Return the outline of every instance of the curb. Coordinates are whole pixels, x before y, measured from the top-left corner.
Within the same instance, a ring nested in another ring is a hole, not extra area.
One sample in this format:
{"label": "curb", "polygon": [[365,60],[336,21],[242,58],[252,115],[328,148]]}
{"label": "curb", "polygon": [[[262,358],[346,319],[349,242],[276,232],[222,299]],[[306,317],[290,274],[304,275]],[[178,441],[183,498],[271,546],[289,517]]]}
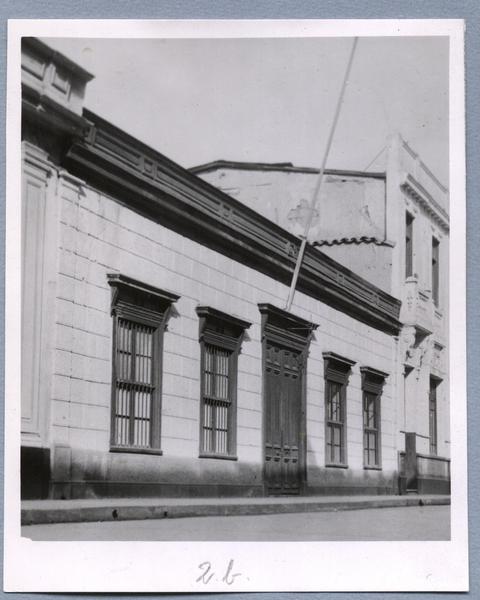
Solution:
{"label": "curb", "polygon": [[320,512],[333,512],[347,510],[358,510],[363,509],[443,505],[450,505],[450,496],[431,497],[427,498],[407,496],[389,498],[382,497],[377,500],[318,501],[308,502],[302,501],[286,503],[271,502],[244,504],[203,504],[179,505],[158,503],[147,505],[116,506],[112,501],[107,506],[93,507],[37,508],[21,509],[21,525],[29,525],[60,523],[91,522],[177,518],[211,516],[225,516],[258,515],[289,513]]}

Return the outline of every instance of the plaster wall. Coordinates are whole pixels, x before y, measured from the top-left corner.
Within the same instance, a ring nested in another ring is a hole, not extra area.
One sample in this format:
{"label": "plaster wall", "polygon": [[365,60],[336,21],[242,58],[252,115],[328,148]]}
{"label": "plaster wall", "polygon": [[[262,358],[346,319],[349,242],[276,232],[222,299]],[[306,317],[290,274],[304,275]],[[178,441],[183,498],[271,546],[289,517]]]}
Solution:
{"label": "plaster wall", "polygon": [[[398,135],[391,138],[388,150],[387,185],[387,233],[394,242],[392,270],[392,293],[402,299],[400,318],[404,325],[400,338],[400,360],[408,372],[399,391],[399,411],[403,413],[403,423],[399,421],[399,440],[405,431],[416,432],[417,452],[428,455],[430,451],[429,406],[430,378],[440,381],[437,387],[437,456],[446,458],[450,457],[450,416],[448,368],[449,360],[448,336],[449,242],[448,230],[434,218],[429,207],[439,207],[448,214],[448,192]],[[432,238],[439,241],[439,291],[438,304],[434,303],[432,295]],[[407,212],[413,217],[412,276],[406,278],[406,258],[405,245]],[[410,175],[421,184],[422,200],[404,189],[404,183]]]}
{"label": "plaster wall", "polygon": [[374,243],[353,243],[355,244],[321,245],[319,249],[326,254],[339,263],[347,266],[352,271],[358,274],[381,289],[385,291],[389,292],[391,280],[392,260],[392,247],[389,245],[378,245]]}
{"label": "plaster wall", "polygon": [[[324,176],[321,193],[317,202],[309,234],[309,241],[336,241],[346,238],[375,238],[381,241],[385,239],[385,178],[329,173]],[[198,174],[202,178],[294,234],[303,235],[309,207],[318,178],[318,173],[300,172],[286,169],[272,170],[253,170],[229,168],[221,168]],[[354,244],[321,245],[321,250],[345,266],[385,291],[390,292],[391,283],[392,251],[391,246],[363,242]]]}
{"label": "plaster wall", "polygon": [[[112,199],[83,184],[62,178],[57,192],[60,213],[55,314],[51,332],[54,349],[50,435],[52,451],[53,494],[57,497],[137,493],[161,495],[262,493],[262,358],[259,302],[268,302],[283,307],[288,291],[286,286],[143,217],[122,205],[122,198]],[[320,325],[311,344],[307,368],[307,458],[308,484],[313,489],[361,490],[366,486],[375,491],[393,491],[397,466],[394,397],[396,381],[395,339],[307,296],[297,293],[292,312]],[[162,412],[162,456],[109,453],[111,384],[112,323],[107,273],[118,272],[180,295],[164,336]],[[200,353],[196,305],[209,305],[252,322],[238,360],[237,461],[198,458],[199,440]],[[331,351],[355,360],[347,392],[347,437],[348,469],[325,468],[323,351]],[[362,404],[360,366],[369,366],[390,373],[382,397],[382,471],[363,471]]]}
{"label": "plaster wall", "polygon": [[[200,177],[226,193],[242,202],[279,225],[295,234],[303,233],[307,212],[318,177],[317,173],[301,172],[282,170],[247,170],[231,168],[221,168],[217,170],[198,173]],[[384,231],[385,205],[385,179],[349,175],[325,174],[321,191],[315,210],[309,237],[311,241],[336,239],[344,237],[382,236]]]}

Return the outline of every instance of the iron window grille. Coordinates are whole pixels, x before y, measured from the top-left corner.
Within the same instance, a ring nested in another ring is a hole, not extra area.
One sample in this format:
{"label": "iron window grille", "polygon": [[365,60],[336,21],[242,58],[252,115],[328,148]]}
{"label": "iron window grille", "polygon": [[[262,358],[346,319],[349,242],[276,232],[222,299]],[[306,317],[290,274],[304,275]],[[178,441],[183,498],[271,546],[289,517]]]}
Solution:
{"label": "iron window grille", "polygon": [[112,451],[145,452],[160,453],[162,363],[163,334],[171,306],[180,297],[169,292],[162,291],[123,275],[113,274],[107,276],[112,290],[113,342],[111,429],[110,447]]}
{"label": "iron window grille", "polygon": [[373,368],[367,367],[361,367],[360,369],[362,376],[363,411],[363,456],[364,468],[369,469],[381,469],[381,399],[383,387],[388,374]]}
{"label": "iron window grille", "polygon": [[325,403],[325,466],[347,467],[348,463],[347,456],[347,389],[350,372],[355,362],[333,353],[324,353]]}
{"label": "iron window grille", "polygon": [[153,400],[157,397],[158,388],[154,366],[154,345],[157,346],[156,340],[158,328],[144,325],[126,319],[118,318],[116,322],[116,361],[115,402],[113,418],[113,436],[112,445],[120,447],[151,448],[152,444],[151,428]]}
{"label": "iron window grille", "polygon": [[200,318],[201,372],[200,442],[200,457],[236,459],[237,370],[238,366],[238,358],[245,329],[251,324],[210,307],[199,306],[196,311]]}
{"label": "iron window grille", "polygon": [[206,454],[223,455],[231,455],[234,451],[232,440],[232,423],[233,417],[232,412],[232,369],[233,357],[231,351],[205,343],[204,349],[203,392],[203,427],[201,445],[201,451]]}

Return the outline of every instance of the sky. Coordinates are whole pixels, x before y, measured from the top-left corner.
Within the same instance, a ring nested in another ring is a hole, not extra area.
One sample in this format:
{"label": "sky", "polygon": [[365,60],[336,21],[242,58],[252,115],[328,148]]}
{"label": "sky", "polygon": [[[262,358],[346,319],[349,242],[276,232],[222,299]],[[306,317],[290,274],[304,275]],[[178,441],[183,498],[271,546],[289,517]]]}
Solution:
{"label": "sky", "polygon": [[[130,39],[42,38],[45,42],[66,55],[96,76],[87,86],[85,106],[175,161],[187,168],[219,159],[261,162],[292,162],[295,166],[320,167],[352,43],[350,38],[177,39]],[[372,37],[359,40],[327,167],[333,169],[384,170],[385,152],[372,162],[385,145],[389,134],[399,132],[441,181],[448,185],[448,39],[443,37]]]}

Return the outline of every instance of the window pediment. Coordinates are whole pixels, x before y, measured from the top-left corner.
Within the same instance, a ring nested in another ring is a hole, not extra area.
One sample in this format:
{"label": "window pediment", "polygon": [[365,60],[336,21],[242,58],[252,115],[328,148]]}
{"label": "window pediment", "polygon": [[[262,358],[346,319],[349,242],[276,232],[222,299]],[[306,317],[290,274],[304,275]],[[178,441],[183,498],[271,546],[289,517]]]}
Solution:
{"label": "window pediment", "polygon": [[352,367],[355,363],[355,361],[332,352],[323,352],[324,364],[324,377],[331,380],[339,383],[346,384],[348,380]]}
{"label": "window pediment", "polygon": [[375,394],[380,395],[382,392],[383,387],[389,374],[385,372],[366,366],[362,366],[360,369],[362,377],[362,388],[364,391],[371,392]]}
{"label": "window pediment", "polygon": [[223,347],[232,351],[236,349],[242,342],[245,330],[251,326],[251,323],[238,317],[230,315],[224,312],[209,306],[197,306],[196,311],[200,319],[199,328],[199,340],[219,347]]}
{"label": "window pediment", "polygon": [[172,304],[178,300],[180,296],[171,292],[162,290],[122,274],[107,274],[107,280],[112,289],[111,312],[112,315],[121,316],[131,319],[150,323],[157,326],[165,320],[167,316]]}

